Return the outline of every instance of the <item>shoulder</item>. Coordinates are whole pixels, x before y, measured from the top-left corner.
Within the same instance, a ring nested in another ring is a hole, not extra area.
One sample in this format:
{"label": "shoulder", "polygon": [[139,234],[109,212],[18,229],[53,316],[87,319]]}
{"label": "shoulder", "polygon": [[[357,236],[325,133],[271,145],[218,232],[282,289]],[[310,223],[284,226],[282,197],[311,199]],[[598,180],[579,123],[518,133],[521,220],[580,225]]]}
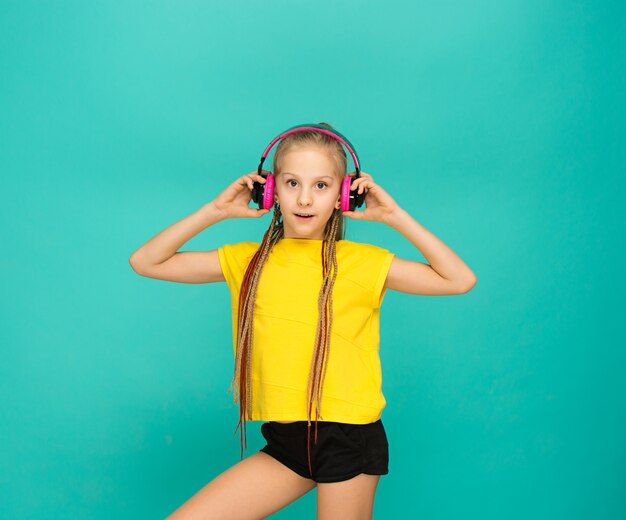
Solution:
{"label": "shoulder", "polygon": [[235,262],[240,263],[244,262],[253,256],[260,246],[261,243],[249,241],[241,241],[243,242],[225,244],[217,249],[220,260],[225,263]]}
{"label": "shoulder", "polygon": [[245,270],[254,254],[258,249],[260,244],[256,242],[246,241],[230,244],[225,244],[217,249],[219,262],[224,278],[231,289],[238,288],[244,275]]}
{"label": "shoulder", "polygon": [[[384,295],[384,285],[391,265],[395,255],[385,248],[371,244],[344,240],[337,242],[338,250],[338,256],[345,267],[344,275],[367,290],[367,297],[372,307],[377,308],[381,305]],[[340,250],[338,244],[342,244]]]}
{"label": "shoulder", "polygon": [[346,240],[337,241],[337,255],[345,266],[351,271],[366,272],[370,272],[377,277],[384,271],[385,276],[395,256],[392,252],[385,248],[371,244]]}
{"label": "shoulder", "polygon": [[243,242],[225,244],[217,249],[221,249],[233,253],[241,253],[256,252],[260,246],[260,243],[256,242],[248,241],[241,241]]}
{"label": "shoulder", "polygon": [[337,251],[341,249],[344,254],[349,255],[360,254],[370,256],[382,256],[393,255],[390,251],[385,248],[367,243],[357,242],[343,239],[337,242]]}

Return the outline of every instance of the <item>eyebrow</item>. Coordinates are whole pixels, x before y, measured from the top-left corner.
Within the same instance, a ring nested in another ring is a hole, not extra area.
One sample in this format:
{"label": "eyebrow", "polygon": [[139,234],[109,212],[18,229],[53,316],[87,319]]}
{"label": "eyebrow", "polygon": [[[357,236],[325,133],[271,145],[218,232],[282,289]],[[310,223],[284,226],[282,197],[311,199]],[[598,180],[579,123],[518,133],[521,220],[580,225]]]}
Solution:
{"label": "eyebrow", "polygon": [[[299,179],[301,178],[296,175],[296,174],[289,172],[283,172],[284,175],[291,175]],[[317,177],[316,180],[325,178],[333,180],[333,177],[331,176],[319,176],[321,177]]]}

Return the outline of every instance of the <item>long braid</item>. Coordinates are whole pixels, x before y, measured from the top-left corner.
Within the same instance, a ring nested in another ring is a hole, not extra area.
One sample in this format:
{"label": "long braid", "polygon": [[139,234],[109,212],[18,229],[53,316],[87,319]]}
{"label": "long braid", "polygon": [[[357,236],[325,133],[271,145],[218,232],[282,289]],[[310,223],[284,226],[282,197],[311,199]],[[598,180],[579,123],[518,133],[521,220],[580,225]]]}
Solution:
{"label": "long braid", "polygon": [[284,231],[281,219],[282,215],[279,205],[275,205],[273,218],[269,228],[266,232],[259,248],[250,261],[242,282],[239,296],[238,317],[237,352],[235,363],[235,372],[228,393],[234,388],[234,404],[239,396],[240,407],[240,419],[234,433],[244,424],[240,432],[241,456],[243,460],[243,451],[247,448],[246,437],[246,420],[252,417],[252,393],[251,370],[253,337],[254,311],[259,280],[269,254],[275,243],[283,237]]}

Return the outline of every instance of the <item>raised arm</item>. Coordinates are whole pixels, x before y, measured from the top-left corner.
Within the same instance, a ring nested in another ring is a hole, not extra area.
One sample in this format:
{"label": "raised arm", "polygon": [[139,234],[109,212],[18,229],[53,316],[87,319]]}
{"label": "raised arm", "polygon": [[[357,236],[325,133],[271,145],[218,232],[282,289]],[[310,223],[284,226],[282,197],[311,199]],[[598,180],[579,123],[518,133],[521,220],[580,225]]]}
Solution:
{"label": "raised arm", "polygon": [[208,227],[228,218],[257,218],[269,212],[265,209],[248,208],[253,181],[266,182],[257,172],[252,172],[239,178],[229,186],[216,198],[193,213],[163,230],[130,255],[129,262],[134,271],[139,275],[151,278],[186,283],[207,283],[225,281],[216,249],[209,251],[192,251],[178,252],[179,248],[194,236]]}
{"label": "raised arm", "polygon": [[395,257],[392,261],[384,287],[401,292],[424,295],[452,295],[465,293],[472,289],[476,283],[476,276],[451,248],[420,224],[407,212],[401,208],[391,196],[375,183],[371,175],[361,171],[361,177],[352,182],[351,189],[358,189],[359,193],[366,191],[365,203],[367,208],[363,211],[346,211],[344,215],[357,220],[371,220],[385,223],[399,232],[409,240],[422,254],[430,264]]}
{"label": "raised arm", "polygon": [[403,292],[425,295],[452,295],[465,293],[472,289],[476,283],[476,277],[466,264],[446,244],[415,220],[404,210],[400,208],[388,216],[387,224],[397,230],[410,241],[424,256],[428,260],[429,264],[394,257],[384,287]]}
{"label": "raised arm", "polygon": [[158,279],[184,283],[205,283],[225,281],[222,273],[217,254],[217,250],[176,252],[180,247],[195,235],[210,226],[224,219],[222,215],[210,202],[198,210],[167,228],[159,233],[134,252],[130,257],[129,262],[134,271],[141,276]]}

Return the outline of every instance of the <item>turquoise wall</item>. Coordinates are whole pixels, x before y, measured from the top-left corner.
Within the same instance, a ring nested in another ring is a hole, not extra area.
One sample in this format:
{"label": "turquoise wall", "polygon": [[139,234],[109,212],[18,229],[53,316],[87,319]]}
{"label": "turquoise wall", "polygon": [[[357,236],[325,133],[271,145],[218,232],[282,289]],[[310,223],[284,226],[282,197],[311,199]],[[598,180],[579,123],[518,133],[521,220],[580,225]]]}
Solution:
{"label": "turquoise wall", "polygon": [[[130,254],[153,235],[209,202],[237,177],[256,169],[262,151],[278,132],[300,123],[327,121],[346,134],[358,150],[363,169],[420,223],[451,247],[477,275],[478,283],[470,293],[452,297],[423,297],[388,291],[382,309],[383,418],[390,444],[390,473],[379,481],[374,518],[465,519],[622,519],[626,517],[626,408],[623,256],[625,252],[625,9],[622,2],[461,2],[266,2],[0,1],[0,166],[2,182],[2,267],[0,395],[0,517],[14,519],[110,519],[163,518],[214,477],[239,461],[238,408],[227,393],[233,370],[229,294],[225,284],[180,284],[139,277],[128,264]],[[181,250],[206,250],[241,240],[259,240],[271,221],[267,218],[225,221],[191,239]],[[383,246],[402,258],[425,261],[420,252],[398,232],[377,222],[349,221],[347,238]],[[314,491],[275,515],[279,519],[316,518]],[[263,446],[259,421],[249,424],[247,457]]]}

